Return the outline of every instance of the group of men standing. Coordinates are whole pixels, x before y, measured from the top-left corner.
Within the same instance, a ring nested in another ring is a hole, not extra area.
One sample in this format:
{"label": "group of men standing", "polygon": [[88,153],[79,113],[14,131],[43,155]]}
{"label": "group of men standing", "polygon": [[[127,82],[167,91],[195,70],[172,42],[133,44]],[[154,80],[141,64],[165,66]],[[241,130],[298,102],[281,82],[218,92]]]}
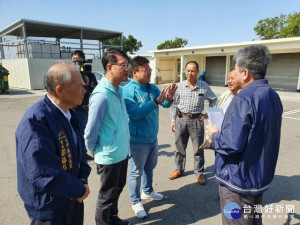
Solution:
{"label": "group of men standing", "polygon": [[[88,121],[83,135],[80,129],[79,120],[72,108],[81,105],[85,92],[83,80],[78,70],[70,64],[61,63],[51,66],[45,78],[47,96],[27,110],[16,131],[18,178],[18,190],[24,203],[32,224],[83,224],[83,200],[89,195],[88,178],[91,169],[85,159],[86,148],[93,155],[100,178],[100,185],[95,215],[96,224],[111,225],[131,224],[118,218],[118,203],[119,197],[126,183],[128,161],[131,162],[128,181],[130,198],[135,215],[140,218],[148,216],[142,204],[142,199],[162,200],[164,196],[153,189],[153,171],[157,163],[158,153],[159,105],[166,108],[171,107],[171,129],[175,134],[175,171],[170,174],[169,179],[174,180],[184,175],[186,157],[186,148],[190,136],[194,152],[194,173],[199,184],[204,185],[206,181],[204,174],[204,150],[200,148],[204,138],[204,120],[209,117],[204,112],[204,101],[208,99],[210,108],[215,105],[217,98],[205,81],[196,80],[200,68],[196,61],[191,61],[186,64],[185,69],[187,80],[179,83],[178,86],[174,83],[159,90],[155,85],[150,83],[151,73],[148,58],[137,56],[130,62],[129,58],[123,51],[115,49],[106,52],[102,59],[105,75],[89,97]],[[221,131],[214,126],[209,126],[207,131],[212,141],[216,154],[215,173],[220,186],[221,210],[229,201],[234,201],[241,206],[261,203],[262,195],[273,179],[279,148],[282,107],[279,97],[268,85],[264,78],[270,58],[269,50],[263,46],[250,46],[239,51],[235,56],[236,66],[228,75],[228,85],[231,93],[218,100],[227,109]],[[233,224],[261,224],[261,218],[253,220],[242,219]],[[130,83],[123,88],[119,86],[121,82],[127,80],[131,68],[132,78]],[[223,224],[231,224],[232,220],[227,219],[222,212]]]}

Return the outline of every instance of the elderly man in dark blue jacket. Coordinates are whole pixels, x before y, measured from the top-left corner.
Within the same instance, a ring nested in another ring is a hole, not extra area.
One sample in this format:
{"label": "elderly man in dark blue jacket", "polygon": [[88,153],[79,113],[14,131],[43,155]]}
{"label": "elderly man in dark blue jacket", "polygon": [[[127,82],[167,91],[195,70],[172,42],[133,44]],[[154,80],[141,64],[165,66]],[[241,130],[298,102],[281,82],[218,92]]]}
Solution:
{"label": "elderly man in dark blue jacket", "polygon": [[87,183],[87,179],[91,170],[84,157],[85,147],[82,135],[80,135],[78,118],[76,114],[71,108],[81,104],[85,91],[80,73],[75,66],[63,63],[59,63],[54,65],[49,69],[45,79],[46,96],[27,110],[16,131],[17,177],[18,175],[18,190],[20,195],[24,202],[25,207],[31,220],[31,224],[36,224],[50,225],[54,224],[65,225],[83,225],[83,201],[89,194],[89,188]]}
{"label": "elderly man in dark blue jacket", "polygon": [[208,135],[212,136],[213,146],[216,152],[215,167],[216,180],[220,183],[219,190],[223,224],[262,224],[261,212],[258,210],[261,206],[263,193],[266,191],[273,179],[279,151],[280,141],[282,114],[283,110],[281,101],[277,93],[269,86],[265,76],[268,64],[271,58],[268,48],[264,46],[258,45],[244,48],[238,51],[234,57],[236,63],[234,73],[235,80],[242,89],[231,102],[226,112],[220,132],[215,126],[208,128]]}

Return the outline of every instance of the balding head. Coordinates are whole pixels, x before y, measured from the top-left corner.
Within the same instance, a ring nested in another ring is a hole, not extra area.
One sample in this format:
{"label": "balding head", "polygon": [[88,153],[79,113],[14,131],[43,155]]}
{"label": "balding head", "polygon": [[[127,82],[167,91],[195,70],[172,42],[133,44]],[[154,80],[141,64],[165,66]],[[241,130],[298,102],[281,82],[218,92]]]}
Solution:
{"label": "balding head", "polygon": [[59,85],[64,86],[68,85],[71,81],[72,76],[72,72],[77,71],[77,68],[74,66],[70,64],[64,63],[57,63],[50,67],[45,77],[45,79],[44,86],[48,93],[54,93],[55,87]]}
{"label": "balding head", "polygon": [[83,85],[83,81],[80,73],[74,65],[63,63],[59,63],[50,67],[47,73],[45,81],[45,88],[47,89],[48,95],[63,111],[67,111],[69,109],[81,104],[85,93],[85,89]]}

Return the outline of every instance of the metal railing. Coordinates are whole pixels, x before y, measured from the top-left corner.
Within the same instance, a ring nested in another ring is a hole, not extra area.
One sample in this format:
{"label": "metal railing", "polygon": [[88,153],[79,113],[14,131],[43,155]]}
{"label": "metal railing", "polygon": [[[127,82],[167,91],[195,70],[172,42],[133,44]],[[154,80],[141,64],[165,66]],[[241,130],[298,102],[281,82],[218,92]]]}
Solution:
{"label": "metal railing", "polygon": [[13,36],[7,40],[0,42],[0,48],[1,58],[3,59],[30,58],[45,58],[66,59],[70,59],[73,51],[78,49],[82,50],[85,54],[87,58],[93,59],[97,59],[101,58],[107,48],[118,48],[122,49],[122,46],[110,45],[104,45],[100,42],[96,43],[98,41],[89,41],[87,40],[82,43],[79,42],[79,40],[69,41],[59,41],[46,39],[28,38],[27,40],[21,39]]}

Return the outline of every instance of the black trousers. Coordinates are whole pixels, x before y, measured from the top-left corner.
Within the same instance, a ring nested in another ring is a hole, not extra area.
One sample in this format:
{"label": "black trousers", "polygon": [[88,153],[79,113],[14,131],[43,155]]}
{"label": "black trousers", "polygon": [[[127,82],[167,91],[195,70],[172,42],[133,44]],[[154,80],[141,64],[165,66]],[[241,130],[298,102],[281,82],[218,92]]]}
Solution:
{"label": "black trousers", "polygon": [[83,225],[84,213],[84,204],[76,201],[71,201],[73,202],[70,202],[67,212],[59,217],[57,217],[52,220],[41,220],[30,217],[31,220],[30,225]]}
{"label": "black trousers", "polygon": [[[259,213],[254,210],[254,206],[257,205],[261,205],[262,203],[262,199],[263,195],[245,195],[236,193],[229,190],[226,187],[219,185],[220,205],[221,206],[222,218],[223,225],[262,225],[262,213]],[[229,202],[233,202],[238,204],[242,212],[242,216],[238,219],[230,219],[225,216],[223,210],[224,210],[224,206]],[[244,214],[244,211],[243,207],[245,207],[246,206],[251,206],[250,212],[247,212],[247,214]]]}
{"label": "black trousers", "polygon": [[175,143],[176,147],[175,158],[176,169],[183,173],[185,169],[186,159],[186,150],[189,138],[190,136],[192,142],[194,153],[194,175],[202,175],[204,171],[204,165],[205,161],[204,156],[204,150],[198,148],[202,145],[204,138],[204,123],[198,118],[189,118],[185,116],[180,117],[182,118],[176,117],[175,139]]}
{"label": "black trousers", "polygon": [[128,162],[128,156],[126,159],[118,163],[109,165],[97,165],[97,170],[100,175],[100,188],[97,201],[95,219],[97,225],[110,225],[110,220],[113,216],[117,216],[118,212],[118,203],[119,197],[126,183],[127,172]]}

